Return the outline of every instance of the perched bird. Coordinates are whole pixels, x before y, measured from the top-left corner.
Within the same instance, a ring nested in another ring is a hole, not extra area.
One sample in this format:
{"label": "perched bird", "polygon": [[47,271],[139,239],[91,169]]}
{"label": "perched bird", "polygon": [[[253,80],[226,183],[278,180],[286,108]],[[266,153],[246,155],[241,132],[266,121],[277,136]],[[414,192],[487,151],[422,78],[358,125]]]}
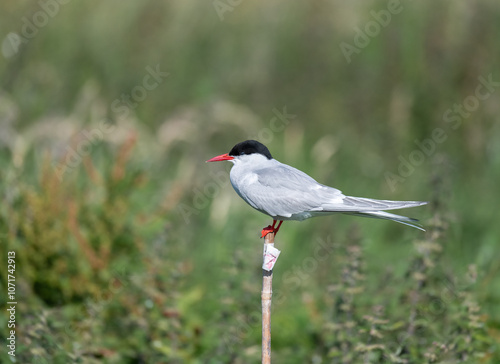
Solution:
{"label": "perched bird", "polygon": [[424,205],[428,202],[412,201],[396,201],[346,196],[338,189],[321,184],[305,173],[295,168],[280,162],[274,159],[266,146],[256,140],[247,140],[235,145],[229,153],[220,155],[210,159],[206,162],[225,161],[231,161],[234,165],[230,172],[230,180],[234,189],[240,197],[255,209],[273,218],[273,225],[262,229],[262,237],[271,232],[277,233],[283,221],[288,220],[302,220],[317,216],[337,213],[391,220],[425,231],[418,223],[416,219],[389,213],[382,210],[400,209]]}

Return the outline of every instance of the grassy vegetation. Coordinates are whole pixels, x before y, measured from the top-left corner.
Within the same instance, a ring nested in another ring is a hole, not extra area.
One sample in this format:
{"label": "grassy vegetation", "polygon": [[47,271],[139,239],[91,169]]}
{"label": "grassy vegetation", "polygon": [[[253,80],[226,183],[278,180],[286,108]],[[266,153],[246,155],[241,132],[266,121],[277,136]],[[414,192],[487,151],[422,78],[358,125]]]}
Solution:
{"label": "grassy vegetation", "polygon": [[[385,25],[373,25],[390,4],[386,1],[352,2],[227,2],[89,1],[60,4],[54,0],[50,8],[37,1],[5,2],[0,3],[2,51],[0,62],[0,260],[1,310],[6,313],[7,251],[16,252],[16,363],[252,363],[260,361],[261,229],[271,221],[241,202],[228,183],[229,165],[204,163],[209,157],[227,152],[238,142],[252,137],[266,143],[276,159],[295,166],[350,195],[388,199],[428,200],[430,205],[404,212],[425,224],[426,234],[392,222],[339,216],[284,223],[276,242],[282,253],[275,269],[273,308],[273,363],[499,363],[500,289],[499,211],[495,204],[500,198],[500,75],[498,71],[500,10],[496,0],[419,2],[402,1]],[[8,315],[0,315],[1,362],[13,362],[6,349]],[[347,58],[340,45],[357,47]]]}

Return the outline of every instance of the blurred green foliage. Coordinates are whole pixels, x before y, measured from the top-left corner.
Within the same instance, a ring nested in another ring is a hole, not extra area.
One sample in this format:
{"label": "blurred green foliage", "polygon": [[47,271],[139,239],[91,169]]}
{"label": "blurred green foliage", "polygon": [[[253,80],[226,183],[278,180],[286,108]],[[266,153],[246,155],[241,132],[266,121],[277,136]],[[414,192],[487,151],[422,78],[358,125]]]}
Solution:
{"label": "blurred green foliage", "polygon": [[[420,218],[428,230],[425,234],[392,222],[336,216],[283,225],[276,243],[283,252],[275,269],[273,312],[273,362],[282,363],[498,363],[500,283],[499,213],[493,204],[500,199],[500,116],[499,65],[500,4],[494,0],[462,2],[440,1],[292,2],[236,1],[24,1],[0,3],[0,115],[0,215],[1,267],[6,267],[7,251],[16,251],[17,363],[250,363],[260,359],[260,322],[261,244],[257,234],[270,220],[246,206],[233,192],[228,179],[229,164],[206,165],[204,161],[251,137],[266,143],[276,159],[295,166],[350,195],[388,199],[429,200],[431,205],[403,213]],[[2,312],[7,301],[7,270],[0,273]],[[7,338],[7,315],[0,317],[0,337]],[[4,349],[0,361],[13,362]]]}

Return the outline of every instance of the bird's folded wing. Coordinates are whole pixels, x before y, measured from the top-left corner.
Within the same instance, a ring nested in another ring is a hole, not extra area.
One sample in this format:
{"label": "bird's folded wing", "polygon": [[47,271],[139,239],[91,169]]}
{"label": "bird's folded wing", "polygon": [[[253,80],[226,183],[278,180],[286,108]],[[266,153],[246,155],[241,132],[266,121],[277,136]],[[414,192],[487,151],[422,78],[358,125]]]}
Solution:
{"label": "bird's folded wing", "polygon": [[252,172],[256,175],[255,182],[245,186],[239,190],[250,205],[259,210],[272,216],[290,217],[291,215],[309,211],[313,212],[353,212],[374,211],[398,209],[423,205],[427,202],[413,201],[396,201],[344,196],[340,190],[321,184],[300,170],[277,162],[277,165],[269,168],[263,168]]}
{"label": "bird's folded wing", "polygon": [[279,216],[288,217],[294,214],[306,211],[323,211],[322,202],[328,202],[342,204],[342,200],[345,196],[339,190],[320,184],[311,177],[304,173],[292,167],[284,165],[278,165],[271,168],[265,168],[254,171],[257,177],[254,183],[248,185],[240,191],[247,201],[255,208],[272,216]]}
{"label": "bird's folded wing", "polygon": [[321,206],[327,211],[351,212],[354,211],[375,211],[399,209],[408,208],[427,204],[427,202],[415,201],[402,201],[382,200],[366,198],[346,196],[343,199],[341,204],[333,203],[325,203]]}

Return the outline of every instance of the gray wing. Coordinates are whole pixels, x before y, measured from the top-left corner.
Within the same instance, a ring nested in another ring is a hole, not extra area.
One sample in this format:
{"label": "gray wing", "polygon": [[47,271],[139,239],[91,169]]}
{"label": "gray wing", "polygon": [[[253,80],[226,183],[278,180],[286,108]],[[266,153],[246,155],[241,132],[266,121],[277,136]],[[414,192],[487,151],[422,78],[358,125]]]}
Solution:
{"label": "gray wing", "polygon": [[306,211],[322,211],[324,202],[341,205],[342,201],[345,196],[338,190],[334,188],[322,185],[303,172],[292,167],[277,162],[275,166],[254,170],[254,174],[253,183],[246,183],[239,187],[239,191],[244,199],[253,207],[271,216],[279,216],[286,217]]}
{"label": "gray wing", "polygon": [[419,206],[427,204],[427,202],[417,201],[402,201],[382,200],[367,198],[347,196],[345,195],[341,205],[327,203],[322,205],[326,211],[350,212],[357,211],[361,212],[364,211],[374,211],[387,210],[400,209]]}
{"label": "gray wing", "polygon": [[271,216],[278,217],[288,217],[306,212],[310,212],[316,215],[323,213],[342,212],[351,213],[398,209],[423,205],[427,202],[411,201],[402,201],[380,200],[365,198],[345,196],[340,190],[319,183],[311,177],[299,170],[276,161],[276,165],[272,167],[253,170],[254,176],[250,182],[238,187],[240,195],[253,207]]}

